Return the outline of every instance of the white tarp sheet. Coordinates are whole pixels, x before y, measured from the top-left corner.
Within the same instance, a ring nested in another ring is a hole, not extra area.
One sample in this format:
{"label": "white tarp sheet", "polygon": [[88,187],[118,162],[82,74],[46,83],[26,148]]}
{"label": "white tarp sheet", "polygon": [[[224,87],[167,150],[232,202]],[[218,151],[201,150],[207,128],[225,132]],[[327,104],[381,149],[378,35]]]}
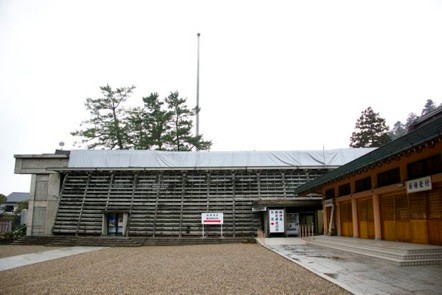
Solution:
{"label": "white tarp sheet", "polygon": [[373,150],[373,148],[350,148],[346,149],[307,151],[271,151],[227,152],[209,152],[205,151],[193,152],[176,152],[145,150],[72,150],[70,153],[68,168],[159,168],[182,168],[187,169],[218,168],[275,167],[341,166]]}

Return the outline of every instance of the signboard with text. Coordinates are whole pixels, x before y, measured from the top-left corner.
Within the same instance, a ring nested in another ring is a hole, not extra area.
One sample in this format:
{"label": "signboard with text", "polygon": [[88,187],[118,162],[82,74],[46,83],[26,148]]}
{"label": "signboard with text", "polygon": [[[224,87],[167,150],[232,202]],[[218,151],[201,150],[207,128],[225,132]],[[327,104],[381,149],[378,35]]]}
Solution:
{"label": "signboard with text", "polygon": [[422,191],[431,190],[432,188],[431,176],[421,178],[412,180],[406,182],[407,189],[407,193],[410,193]]}
{"label": "signboard with text", "polygon": [[201,213],[201,223],[207,225],[207,224],[216,225],[222,225],[223,223],[223,213]]}
{"label": "signboard with text", "polygon": [[285,210],[283,209],[273,209],[269,210],[269,217],[270,233],[284,233],[285,231],[285,227],[284,218]]}

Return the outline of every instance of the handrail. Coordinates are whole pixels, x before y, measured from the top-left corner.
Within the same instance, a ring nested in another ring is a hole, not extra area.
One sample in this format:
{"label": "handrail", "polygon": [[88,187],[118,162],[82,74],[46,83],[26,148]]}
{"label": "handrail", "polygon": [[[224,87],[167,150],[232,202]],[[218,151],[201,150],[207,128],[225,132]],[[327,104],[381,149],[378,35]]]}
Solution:
{"label": "handrail", "polygon": [[26,225],[25,223],[23,226],[19,228],[12,232],[12,238],[14,239],[20,235],[21,233],[25,231],[27,226]]}

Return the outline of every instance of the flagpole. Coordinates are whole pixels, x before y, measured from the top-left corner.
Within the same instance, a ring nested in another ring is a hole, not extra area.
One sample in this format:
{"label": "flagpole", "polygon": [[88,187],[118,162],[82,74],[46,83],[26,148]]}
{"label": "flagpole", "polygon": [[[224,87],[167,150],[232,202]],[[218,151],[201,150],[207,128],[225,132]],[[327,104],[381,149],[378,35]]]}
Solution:
{"label": "flagpole", "polygon": [[199,134],[199,76],[200,58],[200,33],[197,33],[198,40],[197,59],[197,81],[196,100],[196,135],[198,138]]}

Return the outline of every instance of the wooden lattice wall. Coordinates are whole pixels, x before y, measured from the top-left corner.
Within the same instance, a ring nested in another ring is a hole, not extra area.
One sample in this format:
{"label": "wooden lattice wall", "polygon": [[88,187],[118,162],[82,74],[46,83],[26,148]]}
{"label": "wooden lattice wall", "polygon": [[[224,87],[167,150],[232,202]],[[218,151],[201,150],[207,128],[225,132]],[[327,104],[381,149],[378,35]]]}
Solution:
{"label": "wooden lattice wall", "polygon": [[265,198],[293,198],[293,189],[300,185],[325,173],[326,169],[320,170],[293,169],[285,170],[268,170],[168,171],[92,171],[69,172],[65,174],[59,201],[58,209],[53,229],[53,234],[101,235],[103,231],[103,217],[106,212],[128,212],[127,231],[128,236],[175,236],[180,237],[201,235],[201,212],[224,212],[224,236],[255,236],[259,223],[259,215],[252,213],[252,201]]}

